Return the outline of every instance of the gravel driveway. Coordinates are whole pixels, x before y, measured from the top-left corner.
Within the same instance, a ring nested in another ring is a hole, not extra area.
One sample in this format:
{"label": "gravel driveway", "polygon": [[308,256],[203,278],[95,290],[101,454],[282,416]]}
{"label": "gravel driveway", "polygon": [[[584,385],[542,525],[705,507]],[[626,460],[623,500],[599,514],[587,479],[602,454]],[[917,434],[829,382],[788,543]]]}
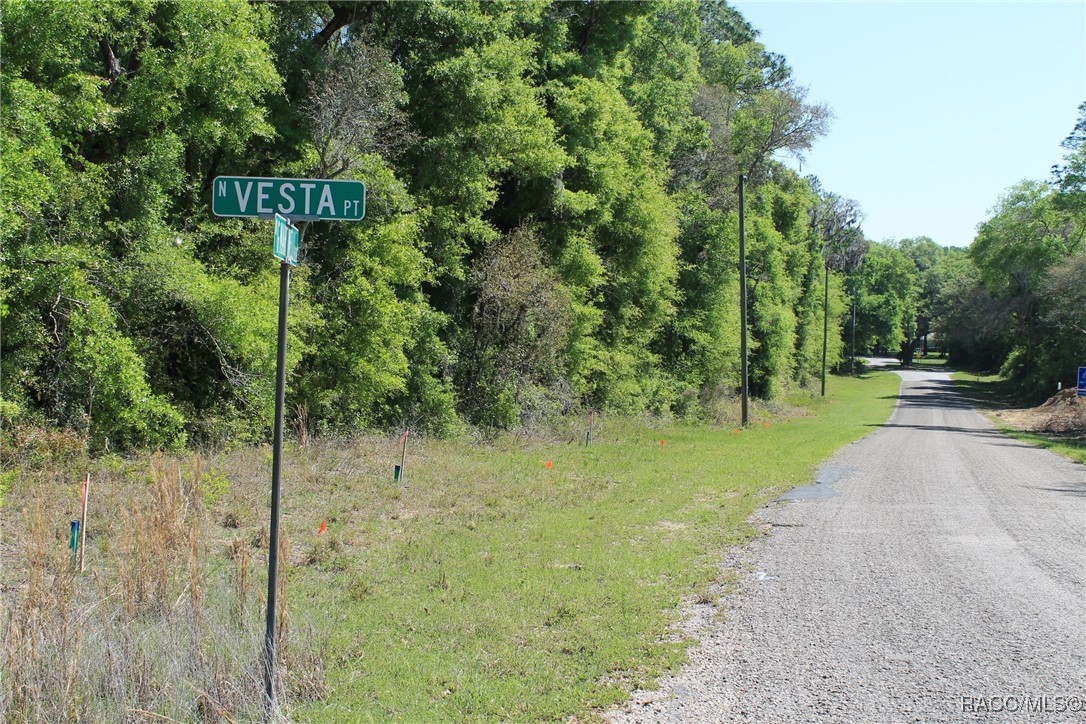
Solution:
{"label": "gravel driveway", "polygon": [[1002,435],[955,392],[947,373],[904,370],[899,403],[889,423],[841,451],[820,469],[817,484],[793,490],[781,504],[762,513],[772,533],[742,551],[728,565],[744,572],[739,592],[725,599],[721,615],[701,625],[687,668],[662,682],[658,692],[636,692],[622,710],[606,714],[613,721],[729,722],[1086,721],[1086,467]]}

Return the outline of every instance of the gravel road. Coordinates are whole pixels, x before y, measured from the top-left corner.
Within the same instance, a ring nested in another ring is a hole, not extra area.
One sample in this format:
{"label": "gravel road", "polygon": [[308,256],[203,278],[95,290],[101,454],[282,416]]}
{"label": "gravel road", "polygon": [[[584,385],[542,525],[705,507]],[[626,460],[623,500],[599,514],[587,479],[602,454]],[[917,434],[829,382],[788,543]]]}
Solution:
{"label": "gravel road", "polygon": [[889,423],[841,451],[820,469],[817,484],[791,491],[783,502],[762,512],[771,533],[742,551],[726,565],[744,572],[738,593],[726,598],[717,617],[704,616],[687,668],[661,681],[659,692],[636,692],[622,710],[605,714],[615,722],[729,722],[1086,721],[1086,467],[1000,434],[957,393],[945,372],[903,371],[900,401]]}

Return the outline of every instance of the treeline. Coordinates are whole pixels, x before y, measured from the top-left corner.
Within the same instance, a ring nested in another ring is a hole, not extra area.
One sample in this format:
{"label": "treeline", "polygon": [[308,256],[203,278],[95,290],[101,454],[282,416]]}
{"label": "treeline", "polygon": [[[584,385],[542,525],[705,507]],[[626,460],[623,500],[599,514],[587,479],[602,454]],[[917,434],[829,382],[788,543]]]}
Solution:
{"label": "treeline", "polygon": [[[707,415],[739,385],[737,185],[747,175],[752,390],[765,397],[820,374],[825,239],[811,212],[840,202],[772,159],[778,151],[800,152],[826,130],[829,111],[807,102],[783,58],[759,45],[753,27],[725,3],[405,2],[401,3],[97,2],[5,2],[3,24],[3,412],[63,425],[85,433],[93,448],[263,438],[271,421],[277,280],[269,222],[214,218],[209,211],[211,181],[217,174],[361,179],[369,190],[364,222],[308,224],[292,289],[289,394],[296,423],[327,431],[401,425],[444,432],[468,424],[501,428],[578,407]],[[841,357],[846,285],[836,272],[830,282],[830,365]]]}
{"label": "treeline", "polygon": [[1024,181],[1007,190],[978,228],[970,248],[941,247],[926,237],[870,245],[859,272],[849,278],[849,291],[855,301],[858,350],[896,354],[906,361],[914,354],[926,351],[945,353],[956,366],[998,372],[1016,385],[1024,398],[1045,399],[1061,387],[1075,386],[1078,367],[1086,364],[1086,109],[1083,103],[1076,126],[1062,144],[1067,153],[1048,181]]}
{"label": "treeline", "polygon": [[776,162],[774,153],[800,153],[828,129],[829,110],[809,102],[783,57],[766,50],[742,15],[722,2],[282,3],[223,1],[3,3],[2,96],[2,415],[77,430],[94,449],[264,439],[271,421],[278,278],[269,222],[215,218],[210,211],[211,181],[218,175],[359,179],[369,188],[365,221],[307,224],[291,293],[289,402],[294,423],[319,432],[407,426],[445,433],[466,424],[502,429],[577,408],[712,416],[739,386],[738,185],[746,175],[751,391],[766,398],[820,376],[824,321],[828,321],[828,364],[840,363],[851,340],[854,298],[858,350],[906,348],[926,319],[924,286],[891,247],[863,243],[858,208]]}
{"label": "treeline", "polygon": [[1053,167],[1049,181],[1024,181],[1009,189],[997,202],[988,219],[981,223],[967,256],[944,268],[933,312],[938,335],[956,362],[981,369],[998,369],[1003,376],[1019,384],[1023,393],[1041,399],[1054,393],[1060,383],[1065,388],[1075,386],[1078,366],[1086,366],[1086,133],[1086,103],[1081,104],[1075,128],[1062,144],[1067,151],[1062,163]]}

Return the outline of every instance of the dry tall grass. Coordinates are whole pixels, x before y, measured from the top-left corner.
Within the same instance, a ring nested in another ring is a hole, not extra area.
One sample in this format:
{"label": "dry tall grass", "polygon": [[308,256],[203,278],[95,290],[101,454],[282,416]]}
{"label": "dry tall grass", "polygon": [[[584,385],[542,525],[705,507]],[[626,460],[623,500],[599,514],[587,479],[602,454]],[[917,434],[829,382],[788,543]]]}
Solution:
{"label": "dry tall grass", "polygon": [[[8,488],[0,516],[0,720],[16,722],[87,721],[255,721],[263,718],[263,667],[271,453],[267,447],[243,447],[213,455],[85,458],[74,441],[43,431],[18,437],[0,430],[0,461]],[[392,466],[400,461],[399,437],[371,435],[345,440],[305,437],[288,445],[284,461],[284,504],[277,617],[278,689],[285,719],[295,707],[331,698],[324,652],[340,624],[337,613],[289,591],[290,580],[316,581],[332,584],[347,571],[352,595],[366,596],[373,582],[350,572],[368,547],[385,540],[377,527],[389,521],[439,517],[446,508],[482,506],[446,469],[447,448],[413,436],[408,463],[409,486],[393,481]],[[73,573],[68,552],[68,522],[79,513],[79,486],[88,470],[93,474],[84,573]],[[570,423],[509,442],[525,449],[583,440],[584,426]],[[430,485],[423,470],[436,470],[441,483],[431,495],[406,494],[411,485]],[[325,535],[316,533],[322,519],[331,526]],[[596,419],[593,434],[604,431],[605,420]]]}
{"label": "dry tall grass", "polygon": [[[252,593],[266,588],[265,572],[247,539],[236,537],[222,545],[221,532],[203,502],[204,459],[197,453],[184,460],[159,455],[143,461],[116,461],[98,470],[87,533],[87,569],[82,575],[72,566],[67,547],[67,524],[79,499],[70,481],[81,475],[54,470],[47,460],[14,459],[7,453],[3,467],[19,473],[1,513],[4,581],[0,607],[3,624],[0,652],[0,720],[16,722],[105,721],[252,721],[263,717],[263,645],[265,596]],[[291,625],[287,605],[289,538],[283,535],[278,612],[281,702],[288,702],[295,691],[304,698],[318,698],[328,694],[311,627]]]}

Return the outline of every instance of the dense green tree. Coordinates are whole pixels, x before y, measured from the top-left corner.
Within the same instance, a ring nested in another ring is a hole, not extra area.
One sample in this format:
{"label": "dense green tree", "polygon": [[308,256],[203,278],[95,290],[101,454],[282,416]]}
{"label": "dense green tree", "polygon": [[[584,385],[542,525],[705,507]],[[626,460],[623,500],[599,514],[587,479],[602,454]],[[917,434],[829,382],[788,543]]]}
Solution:
{"label": "dense green tree", "polygon": [[[238,3],[165,4],[149,3],[8,3],[4,14],[5,63],[2,70],[4,158],[4,251],[5,301],[4,380],[6,399],[25,400],[48,418],[86,430],[93,444],[169,444],[181,441],[181,409],[209,413],[262,410],[266,354],[251,348],[253,326],[222,322],[221,308],[264,284],[257,274],[210,282],[191,246],[201,237],[192,209],[221,159],[240,152],[249,139],[272,134],[262,103],[279,81],[263,40],[270,16],[266,8]],[[203,393],[202,381],[221,386],[225,394],[213,400]],[[247,322],[258,322],[267,305],[247,310]],[[185,350],[194,340],[202,352],[191,357]],[[31,275],[36,266],[56,273]],[[102,356],[110,348],[118,351],[108,362]],[[58,383],[67,374],[79,384]],[[139,294],[139,289],[159,291],[154,296]]]}
{"label": "dense green tree", "polygon": [[794,306],[799,291],[788,273],[784,237],[773,227],[771,219],[759,214],[748,218],[747,241],[749,316],[752,345],[749,361],[750,369],[750,390],[752,394],[769,397],[774,395],[791,370],[797,323]]}
{"label": "dense green tree", "polygon": [[750,330],[755,391],[766,396],[815,377],[824,327],[831,361],[839,358],[844,287],[838,271],[831,275],[828,319],[822,303],[825,243],[807,221],[819,198],[811,183],[780,165],[774,154],[801,153],[826,130],[829,111],[807,101],[782,56],[766,51],[753,27],[726,3],[683,0],[637,3],[585,2],[255,3],[238,0],[39,3],[16,0],[4,4],[0,112],[0,274],[4,286],[0,372],[5,414],[72,427],[97,448],[264,439],[271,423],[278,274],[267,220],[214,218],[207,193],[216,175],[357,179],[367,183],[367,217],[360,223],[302,222],[301,258],[291,286],[288,397],[298,425],[347,432],[374,425],[450,432],[462,422],[501,428],[585,404],[626,411],[703,412],[737,388],[739,332],[736,189],[741,173],[749,177]]}
{"label": "dense green tree", "polygon": [[680,212],[680,251],[678,284],[684,295],[677,302],[677,311],[659,338],[660,352],[679,389],[679,408],[685,411],[712,409],[715,400],[729,396],[740,384],[740,328],[738,254],[738,217],[736,213],[725,214],[712,208],[705,194],[690,188],[677,196]]}
{"label": "dense green tree", "polygon": [[[823,309],[813,301],[812,266],[821,268],[819,246],[813,243],[806,217],[815,200],[809,184],[771,159],[775,152],[800,153],[825,131],[826,109],[804,103],[805,91],[790,82],[790,70],[781,57],[767,52],[756,40],[757,32],[733,9],[722,3],[699,3],[697,12],[703,24],[696,42],[705,81],[692,100],[693,111],[701,121],[701,135],[690,134],[675,148],[671,186],[685,190],[679,197],[686,204],[696,203],[688,216],[698,221],[680,236],[684,263],[712,272],[714,280],[706,282],[702,273],[684,273],[675,327],[664,337],[685,362],[692,348],[712,350],[714,358],[730,362],[713,364],[699,358],[699,366],[675,365],[684,386],[700,379],[691,369],[703,369],[702,392],[738,385],[737,292],[736,210],[739,175],[751,176],[750,235],[752,386],[757,393],[772,394],[789,380],[809,381],[814,361],[815,328],[821,341]],[[704,229],[714,229],[729,242],[728,252],[704,239]],[[834,358],[840,347],[839,340],[829,340]],[[833,314],[840,313],[835,290]]]}
{"label": "dense green tree", "polygon": [[1086,255],[1086,206],[1082,202],[1082,163],[1086,109],[1083,105],[1080,119],[1063,146],[1068,149],[1064,164],[1056,167],[1052,184],[1025,180],[1006,191],[981,227],[968,253],[976,268],[977,288],[970,297],[975,306],[969,311],[975,316],[996,315],[1001,321],[983,340],[986,357],[973,362],[988,367],[1002,364],[1002,373],[1039,398],[1054,389],[1057,382],[1071,382],[1077,365],[1081,363],[1086,312],[1074,282]]}
{"label": "dense green tree", "polygon": [[[1061,144],[1068,152],[1065,156],[1063,164],[1056,165],[1053,169],[1053,184],[1056,189],[1055,205],[1060,209],[1080,216],[1086,212],[1086,101],[1079,106],[1079,117],[1072,132]],[[1081,226],[1078,233],[1083,233]]]}
{"label": "dense green tree", "polygon": [[1036,338],[1041,341],[1035,348],[1035,368],[1041,373],[1036,375],[1037,389],[1043,394],[1052,390],[1053,379],[1064,387],[1075,387],[1077,368],[1086,363],[1086,283],[1086,253],[1067,257],[1053,267],[1042,284],[1038,314]]}
{"label": "dense green tree", "polygon": [[970,248],[970,254],[976,263],[983,282],[992,293],[1021,299],[1026,306],[1049,268],[1060,259],[1074,252],[1081,243],[1075,228],[1067,226],[1068,218],[1055,207],[1053,190],[1044,182],[1026,181],[1011,188],[998,202],[991,216],[979,226],[976,239]]}
{"label": "dense green tree", "polygon": [[703,24],[699,47],[704,83],[694,100],[694,110],[706,123],[710,144],[688,144],[675,160],[679,176],[706,182],[717,191],[717,203],[731,208],[735,201],[732,191],[738,184],[740,175],[746,175],[754,187],[768,179],[774,165],[773,155],[782,152],[800,155],[818,138],[826,133],[831,114],[827,107],[806,103],[807,90],[795,83],[782,56],[768,52],[756,41],[757,33],[735,10],[718,1],[698,5]]}
{"label": "dense green tree", "polygon": [[931,322],[936,298],[944,282],[941,261],[946,254],[951,253],[949,249],[941,247],[928,237],[902,239],[898,244],[899,249],[911,259],[918,272],[917,331],[920,341],[919,350],[926,349],[926,339],[931,330]]}
{"label": "dense green tree", "polygon": [[917,270],[911,259],[894,244],[872,243],[869,247],[858,275],[857,306],[857,332],[858,346],[862,349],[897,355],[907,346],[911,347],[917,331],[917,303],[919,291]]}
{"label": "dense green tree", "polygon": [[592,393],[604,402],[632,410],[652,398],[647,388],[656,359],[649,349],[650,342],[674,310],[678,221],[675,206],[665,192],[662,171],[654,162],[652,139],[618,90],[601,81],[581,77],[555,96],[555,115],[566,136],[566,149],[578,163],[563,174],[562,203],[571,202],[563,209],[562,232],[586,235],[592,248],[602,261],[604,273],[598,292],[603,316],[596,347],[584,372]]}
{"label": "dense green tree", "polygon": [[700,70],[697,43],[701,31],[697,0],[678,0],[674,2],[654,4],[652,14],[637,18],[635,31],[629,47],[615,62],[622,79],[621,90],[645,127],[655,138],[654,149],[659,161],[667,165],[677,146],[700,143],[704,136],[704,127],[693,109],[693,100],[703,80]]}
{"label": "dense green tree", "polygon": [[955,364],[981,369],[998,369],[1010,348],[1009,311],[1006,303],[994,297],[984,289],[976,266],[967,256],[958,255],[952,261],[949,257],[942,265],[942,280],[933,304],[931,329],[936,334],[938,347],[946,352]]}

